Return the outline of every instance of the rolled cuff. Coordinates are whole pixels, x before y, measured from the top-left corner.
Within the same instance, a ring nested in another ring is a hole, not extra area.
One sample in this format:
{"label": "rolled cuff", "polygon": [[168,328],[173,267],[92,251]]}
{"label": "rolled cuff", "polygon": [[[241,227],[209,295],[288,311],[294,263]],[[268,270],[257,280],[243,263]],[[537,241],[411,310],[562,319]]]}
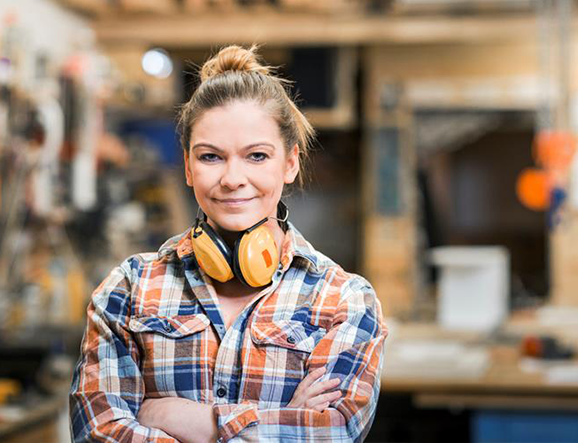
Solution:
{"label": "rolled cuff", "polygon": [[250,403],[242,403],[240,404],[213,404],[213,411],[218,427],[218,443],[224,443],[235,437],[248,426],[259,424],[259,415],[257,406]]}

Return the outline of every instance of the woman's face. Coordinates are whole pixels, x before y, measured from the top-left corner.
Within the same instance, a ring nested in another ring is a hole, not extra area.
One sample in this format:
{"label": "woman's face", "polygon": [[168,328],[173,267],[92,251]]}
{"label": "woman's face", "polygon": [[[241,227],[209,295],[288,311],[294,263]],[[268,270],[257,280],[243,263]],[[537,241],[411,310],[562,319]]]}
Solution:
{"label": "woman's face", "polygon": [[297,144],[287,155],[277,122],[269,115],[264,107],[253,101],[236,101],[224,106],[210,109],[203,114],[192,128],[191,143],[189,150],[185,155],[187,185],[193,187],[196,200],[214,227],[229,231],[243,231],[267,216],[275,216],[284,185],[294,182],[299,169],[298,152]]}

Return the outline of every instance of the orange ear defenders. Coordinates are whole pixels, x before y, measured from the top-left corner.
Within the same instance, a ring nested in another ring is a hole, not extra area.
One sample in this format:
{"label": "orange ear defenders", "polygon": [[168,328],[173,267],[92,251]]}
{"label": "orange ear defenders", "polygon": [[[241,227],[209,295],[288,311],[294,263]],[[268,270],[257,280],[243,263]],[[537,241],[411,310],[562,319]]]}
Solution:
{"label": "orange ear defenders", "polygon": [[[192,245],[197,263],[209,276],[220,282],[226,282],[236,277],[245,284],[252,287],[260,287],[270,283],[279,263],[279,253],[273,235],[268,227],[263,225],[269,218],[264,219],[242,232],[235,244],[233,252],[215,230],[207,223],[205,215],[204,220],[198,217],[192,230],[191,235]],[[277,214],[281,218],[276,218],[284,225],[288,217],[288,208],[280,201]]]}

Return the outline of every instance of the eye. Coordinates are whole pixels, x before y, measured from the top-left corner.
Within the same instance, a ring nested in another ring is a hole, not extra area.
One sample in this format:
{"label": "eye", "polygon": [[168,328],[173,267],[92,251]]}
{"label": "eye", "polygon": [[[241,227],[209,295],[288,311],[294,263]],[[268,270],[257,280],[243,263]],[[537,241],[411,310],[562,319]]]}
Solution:
{"label": "eye", "polygon": [[220,158],[219,156],[213,153],[207,153],[199,155],[199,159],[203,162],[210,163],[218,161]]}
{"label": "eye", "polygon": [[265,161],[265,160],[270,157],[265,153],[263,152],[254,152],[249,155],[250,160],[251,160],[255,162],[261,162]]}

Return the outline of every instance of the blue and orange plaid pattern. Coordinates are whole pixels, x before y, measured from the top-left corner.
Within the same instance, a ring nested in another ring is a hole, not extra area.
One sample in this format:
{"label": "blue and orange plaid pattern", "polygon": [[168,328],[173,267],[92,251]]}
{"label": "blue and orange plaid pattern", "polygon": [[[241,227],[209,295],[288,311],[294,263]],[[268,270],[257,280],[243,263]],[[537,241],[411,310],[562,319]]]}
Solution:
{"label": "blue and orange plaid pattern", "polygon": [[[227,330],[219,310],[218,300],[210,280],[194,261],[188,231],[167,241],[158,252],[132,256],[112,271],[93,293],[87,312],[87,325],[82,344],[82,353],[75,370],[70,396],[71,428],[74,442],[177,442],[161,430],[141,426],[135,418],[145,398],[175,396],[213,405],[220,442],[330,441],[335,442],[363,441],[372,423],[379,394],[383,344],[386,336],[380,305],[370,284],[362,277],[349,273],[312,247],[290,222],[281,252],[281,262],[271,284],[256,295]],[[309,372],[323,365],[327,369],[320,381],[339,377],[342,396],[323,412],[287,407],[297,386]]]}

